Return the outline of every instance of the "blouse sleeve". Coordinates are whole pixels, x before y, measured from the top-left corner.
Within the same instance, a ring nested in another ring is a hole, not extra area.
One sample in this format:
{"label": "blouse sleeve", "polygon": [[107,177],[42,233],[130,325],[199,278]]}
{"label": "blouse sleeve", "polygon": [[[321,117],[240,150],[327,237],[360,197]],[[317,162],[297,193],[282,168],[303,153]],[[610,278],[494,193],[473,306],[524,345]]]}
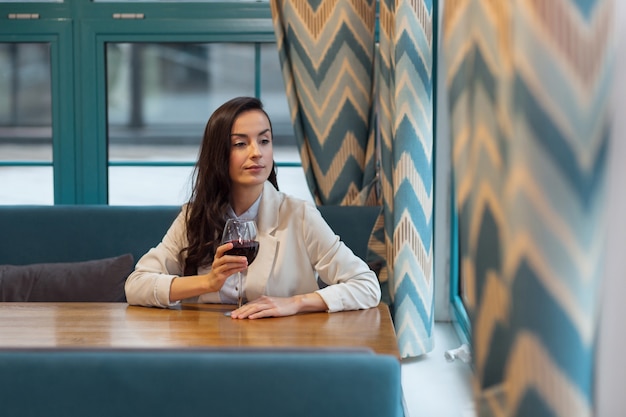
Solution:
{"label": "blouse sleeve", "polygon": [[339,238],[325,221],[315,206],[307,204],[304,215],[303,228],[304,237],[309,255],[312,263],[321,280],[330,285],[316,292],[325,300],[329,312],[348,310],[366,309],[377,306],[380,301],[381,295],[380,285],[375,274],[362,259],[355,255]]}
{"label": "blouse sleeve", "polygon": [[183,268],[180,256],[180,250],[186,246],[185,218],[184,209],[174,221],[160,243],[155,247],[150,249],[137,263],[134,270],[126,280],[125,287],[127,302],[132,305],[150,306],[163,308],[176,305],[180,302],[170,302],[169,298],[171,282],[175,278],[183,274]]}

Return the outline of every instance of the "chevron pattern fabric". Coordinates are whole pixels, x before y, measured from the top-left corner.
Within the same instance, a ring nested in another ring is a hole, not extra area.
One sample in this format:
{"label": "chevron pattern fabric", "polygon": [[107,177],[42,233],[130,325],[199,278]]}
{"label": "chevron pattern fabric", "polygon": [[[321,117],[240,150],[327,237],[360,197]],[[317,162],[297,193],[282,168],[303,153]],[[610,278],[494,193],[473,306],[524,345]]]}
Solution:
{"label": "chevron pattern fabric", "polygon": [[482,416],[591,416],[593,412],[593,372],[605,233],[606,166],[611,114],[609,103],[613,55],[612,24],[612,0],[534,0],[447,0],[445,4],[442,46],[445,56],[447,90],[460,238],[461,287],[471,322],[478,414]]}
{"label": "chevron pattern fabric", "polygon": [[430,351],[433,346],[434,301],[432,228],[433,186],[433,145],[432,26],[433,6],[431,1],[413,0],[381,0],[379,5],[380,23],[378,71],[379,120],[382,167],[381,179],[385,218],[385,233],[387,252],[387,268],[399,346],[402,357],[417,356]]}
{"label": "chevron pattern fabric", "polygon": [[[296,138],[300,151],[301,160],[310,191],[318,204],[337,205],[381,205],[378,190],[378,172],[374,103],[374,76],[376,0],[270,0],[279,55]],[[382,235],[382,221],[379,221],[370,237],[368,259],[374,265],[385,265],[385,244]],[[385,273],[378,275],[382,284],[388,279]]]}
{"label": "chevron pattern fabric", "polygon": [[[372,0],[271,0],[270,3],[284,82],[296,138],[300,151],[301,160],[310,191],[318,204],[337,205],[380,205],[374,103],[374,76],[376,1]],[[373,265],[385,265],[385,246],[380,219],[372,232],[368,246],[368,261]],[[385,290],[387,277],[383,270],[379,278]],[[383,299],[390,299],[387,291],[383,291]]]}
{"label": "chevron pattern fabric", "polygon": [[[381,53],[377,54],[375,40],[376,0],[270,0],[272,14],[291,115],[307,180],[318,204],[355,205],[377,205],[381,203],[379,187],[384,200],[384,209],[370,240],[371,260],[387,262],[379,277],[382,283],[389,279],[388,287],[402,357],[415,356],[432,350],[433,306],[432,199],[432,2],[419,0],[381,3]],[[376,120],[381,128],[380,137],[384,143],[380,146],[382,172],[378,178]],[[399,81],[396,90],[391,80]]]}
{"label": "chevron pattern fabric", "polygon": [[374,183],[376,178],[375,130],[373,124],[373,77],[376,0],[270,0],[272,14],[291,115],[308,184],[318,204],[339,205],[377,205]]}

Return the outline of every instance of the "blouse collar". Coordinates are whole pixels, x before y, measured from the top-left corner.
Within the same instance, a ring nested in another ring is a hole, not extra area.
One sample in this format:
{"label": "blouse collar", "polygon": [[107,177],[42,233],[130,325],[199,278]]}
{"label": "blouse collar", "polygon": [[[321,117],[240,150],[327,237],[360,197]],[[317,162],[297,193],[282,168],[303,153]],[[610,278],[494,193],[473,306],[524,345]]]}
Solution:
{"label": "blouse collar", "polygon": [[259,196],[247,211],[246,211],[239,216],[236,215],[234,211],[230,205],[228,206],[227,215],[227,219],[229,218],[243,220],[255,220],[257,217],[262,196],[262,192]]}

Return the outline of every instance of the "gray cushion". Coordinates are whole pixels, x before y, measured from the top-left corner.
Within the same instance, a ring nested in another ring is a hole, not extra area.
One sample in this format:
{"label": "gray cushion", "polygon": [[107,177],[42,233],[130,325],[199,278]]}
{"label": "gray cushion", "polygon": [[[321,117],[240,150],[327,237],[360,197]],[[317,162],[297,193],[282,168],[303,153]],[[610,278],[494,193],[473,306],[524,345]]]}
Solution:
{"label": "gray cushion", "polygon": [[59,263],[42,263],[27,265],[0,265],[0,301],[21,302],[35,301],[58,302],[126,302],[124,284],[127,277],[132,271],[134,266],[134,258],[130,253],[115,257],[81,262]]}

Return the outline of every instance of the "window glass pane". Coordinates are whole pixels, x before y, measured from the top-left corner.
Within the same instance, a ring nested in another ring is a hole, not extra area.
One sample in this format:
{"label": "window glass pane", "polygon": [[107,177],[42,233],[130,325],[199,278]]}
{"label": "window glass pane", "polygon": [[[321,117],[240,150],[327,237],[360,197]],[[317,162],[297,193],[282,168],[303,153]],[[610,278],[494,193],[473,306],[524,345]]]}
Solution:
{"label": "window glass pane", "polygon": [[[133,161],[141,163],[158,161],[165,162],[195,162],[206,122],[211,113],[226,100],[239,95],[254,95],[254,44],[143,43],[108,43],[107,48],[108,133],[109,157],[110,162]],[[182,183],[177,173],[191,169],[159,167],[136,167],[131,170],[137,181],[109,179],[109,204],[152,204],[156,199],[160,201],[167,197],[170,204],[178,204],[182,201],[180,195]],[[156,179],[155,172],[167,172],[178,180],[158,183],[156,188],[140,185]],[[111,175],[121,172],[128,173],[128,167],[111,169]],[[130,188],[130,193],[118,188]],[[127,197],[133,201],[123,201]]]}
{"label": "window glass pane", "polygon": [[274,137],[274,158],[277,164],[289,162],[289,166],[277,166],[277,176],[279,187],[282,191],[306,200],[314,201],[308,188],[302,166],[291,166],[292,164],[301,162],[296,142],[283,80],[276,43],[261,45],[261,99],[271,120]]}
{"label": "window glass pane", "polygon": [[[0,96],[0,126],[5,129],[12,128],[12,133],[50,140],[51,112],[50,47],[48,43],[0,43],[0,91],[4,92]],[[9,136],[8,132],[4,130],[4,137]]]}
{"label": "window glass pane", "polygon": [[[114,166],[109,168],[109,205],[132,205],[167,204],[181,205],[189,199],[192,184],[193,166],[169,166]],[[280,190],[296,197],[313,202],[313,199],[307,186],[304,173],[301,167],[282,166],[277,168],[279,186]],[[194,154],[194,160],[198,150],[198,146],[159,146],[152,155],[159,155],[157,159],[180,160],[188,160],[188,156]],[[146,151],[146,147],[134,146],[125,150],[123,158],[115,156],[116,160],[120,161],[125,158],[136,161],[140,156],[133,153]],[[299,158],[298,155],[284,155],[285,148],[275,148],[275,160]]]}
{"label": "window glass pane", "polygon": [[194,141],[199,142],[197,127],[201,128],[200,137],[208,116],[223,102],[237,95],[254,95],[254,46],[249,44],[176,44],[172,43],[156,44],[129,44],[109,43],[107,47],[108,101],[108,118],[110,133],[110,144],[121,141],[141,140],[142,144],[153,141],[165,133],[176,136],[170,140],[194,137]]}
{"label": "window glass pane", "polygon": [[[280,191],[284,192],[295,197],[312,202],[315,202],[306,183],[306,179],[302,167],[298,166],[294,167],[286,166],[277,166],[277,178]],[[275,157],[277,153],[275,150]]]}
{"label": "window glass pane", "polygon": [[169,167],[165,166],[153,167],[119,167],[115,166],[109,168],[109,205],[181,205],[188,200],[191,187],[191,176],[193,167]]}
{"label": "window glass pane", "polygon": [[51,91],[50,60],[50,45],[46,43],[0,43],[0,100],[0,204],[37,203],[52,203],[53,199],[52,167],[28,166],[30,164],[52,163]]}
{"label": "window glass pane", "polygon": [[[255,44],[249,43],[108,43],[107,48],[108,135],[110,171],[109,188],[109,204],[178,204],[186,201],[191,185],[190,177],[193,167],[167,167],[168,163],[195,163],[205,126],[209,116],[222,103],[235,96],[255,94]],[[275,158],[277,162],[299,163],[300,159],[295,142],[275,43],[261,46],[261,98],[272,121],[275,135]],[[311,199],[301,167],[280,167],[279,172],[279,185],[284,191]],[[134,164],[159,164],[159,166],[119,166]]]}
{"label": "window glass pane", "polygon": [[53,186],[53,176],[52,167],[24,166],[0,166],[0,204],[6,205],[11,204],[41,204],[50,205],[54,203]]}
{"label": "window glass pane", "polygon": [[261,99],[263,102],[266,110],[271,119],[274,137],[274,142],[275,146],[287,146],[296,149],[296,145],[294,137],[294,133],[290,118],[290,113],[280,66],[279,56],[275,44],[264,44],[261,48]]}

